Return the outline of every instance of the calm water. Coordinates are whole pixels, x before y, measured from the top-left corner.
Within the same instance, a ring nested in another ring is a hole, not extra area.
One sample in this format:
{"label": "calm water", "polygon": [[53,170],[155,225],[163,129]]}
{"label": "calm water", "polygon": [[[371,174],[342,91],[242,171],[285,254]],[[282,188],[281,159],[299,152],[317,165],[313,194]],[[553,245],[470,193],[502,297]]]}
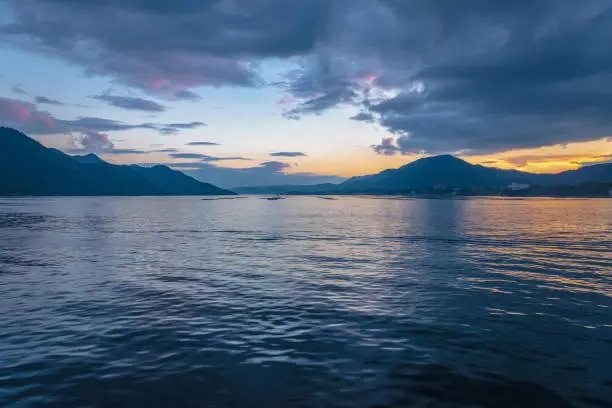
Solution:
{"label": "calm water", "polygon": [[612,404],[612,200],[498,199],[448,200],[386,200],[351,198],[332,201],[303,197],[274,202],[256,199],[205,201],[195,198],[78,198],[0,199],[0,406],[183,407],[389,407],[603,407]]}

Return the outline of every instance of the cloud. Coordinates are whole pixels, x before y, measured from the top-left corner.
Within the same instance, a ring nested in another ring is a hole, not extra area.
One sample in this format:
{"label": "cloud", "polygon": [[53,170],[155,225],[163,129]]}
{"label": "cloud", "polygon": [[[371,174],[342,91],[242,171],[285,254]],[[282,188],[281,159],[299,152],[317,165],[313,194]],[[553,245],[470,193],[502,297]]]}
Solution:
{"label": "cloud", "polygon": [[191,122],[187,123],[174,123],[162,125],[157,128],[163,134],[174,134],[178,133],[182,130],[186,130],[197,129],[197,128],[207,126],[206,123],[200,122]]}
{"label": "cloud", "polygon": [[[285,115],[293,120],[305,114],[319,114],[338,106],[361,106],[363,111],[352,119],[378,123],[396,136],[399,153],[446,153],[460,151],[482,153],[599,139],[612,133],[612,117],[608,114],[612,96],[609,68],[612,64],[612,52],[604,44],[612,33],[612,9],[609,2],[596,0],[587,4],[544,0],[498,4],[475,2],[460,7],[451,2],[433,1],[388,0],[368,3],[356,1],[334,20],[338,34],[325,39],[298,71],[281,84],[301,102]],[[398,149],[381,146],[380,151],[389,154]],[[369,9],[368,20],[360,28],[358,24]],[[366,33],[373,33],[378,49]]]}
{"label": "cloud", "polygon": [[202,159],[203,162],[230,161],[251,161],[251,159],[239,156],[218,157],[212,156],[207,156]]}
{"label": "cloud", "polygon": [[612,164],[612,159],[608,160],[602,161],[594,161],[590,162],[586,161],[580,163],[580,165],[584,167],[596,165],[607,164]]}
{"label": "cloud", "polygon": [[[612,96],[608,69],[612,64],[612,53],[602,45],[612,32],[612,10],[608,2],[594,1],[585,7],[575,3],[540,0],[488,7],[475,3],[461,9],[449,3],[437,10],[422,9],[426,15],[436,18],[453,15],[454,24],[448,25],[447,33],[438,33],[437,42],[439,46],[425,50],[404,68],[407,79],[425,84],[419,90],[401,85],[401,81],[390,79],[389,84],[399,88],[400,94],[372,104],[365,110],[374,115],[387,130],[401,137],[398,144],[403,153],[412,153],[424,150],[431,153],[444,153],[467,149],[475,154],[599,139],[612,133],[612,120],[608,114]],[[427,43],[429,36],[423,34],[422,43]],[[429,26],[421,29],[426,33]]]}
{"label": "cloud", "polygon": [[397,141],[397,140],[392,137],[383,137],[380,144],[371,146],[372,149],[377,153],[383,155],[391,156],[402,152],[402,150]]}
{"label": "cloud", "polygon": [[104,94],[90,97],[112,106],[127,110],[143,111],[148,112],[165,112],[166,107],[155,102],[144,98],[124,96],[117,96]]}
{"label": "cloud", "polygon": [[106,154],[117,155],[124,155],[143,154],[147,154],[151,152],[137,149],[126,149],[114,148],[109,152]]}
{"label": "cloud", "polygon": [[[393,135],[400,153],[442,153],[464,151],[474,154],[592,140],[612,136],[612,76],[612,50],[608,43],[612,33],[612,7],[609,0],[574,1],[566,0],[541,0],[496,2],[477,0],[466,3],[441,0],[179,0],[171,2],[136,0],[114,0],[79,2],[72,0],[6,0],[15,13],[12,21],[0,27],[2,42],[59,58],[81,67],[90,76],[112,77],[115,81],[167,99],[197,100],[200,86],[233,86],[256,87],[264,85],[259,73],[263,62],[272,61],[295,64],[281,79],[270,84],[287,95],[282,101],[285,118],[298,119],[305,115],[320,115],[339,106],[361,109],[353,119],[376,123]],[[178,130],[170,128],[159,130],[170,134]],[[393,152],[388,146],[380,151]]]}
{"label": "cloud", "polygon": [[342,67],[336,66],[333,61],[321,56],[313,56],[303,61],[301,68],[290,73],[287,80],[276,85],[290,94],[297,102],[297,106],[285,112],[284,116],[291,119],[297,119],[305,115],[320,115],[330,109],[343,104],[359,104],[358,82],[350,80],[350,73]]}
{"label": "cloud", "polygon": [[[202,164],[203,163],[221,161],[232,161],[236,160],[241,161],[250,161],[251,159],[238,156],[222,157],[211,156],[203,154],[197,153],[173,153],[168,155],[173,158],[190,159],[200,159]],[[178,164],[177,166],[186,165],[190,165],[190,167],[196,167],[198,164],[198,162],[191,162],[189,163]]]}
{"label": "cloud", "polygon": [[132,124],[105,118],[93,117],[80,117],[70,120],[64,120],[53,116],[47,111],[39,110],[35,104],[21,100],[0,97],[0,121],[6,126],[16,128],[30,135],[40,135],[79,132],[107,132],[126,131],[136,129],[152,130],[164,134],[176,134],[182,130],[195,129],[202,126],[207,126],[202,122],[196,122],[161,124],[146,123]]}
{"label": "cloud", "polygon": [[29,95],[29,93],[23,89],[20,85],[15,85],[11,87],[11,90],[15,93],[22,95]]}
{"label": "cloud", "polygon": [[593,157],[589,159],[583,160],[572,161],[572,164],[576,164],[582,166],[588,166],[602,164],[608,164],[612,163],[612,154],[607,154],[603,155],[598,155]]}
{"label": "cloud", "polygon": [[206,155],[197,153],[173,153],[168,155],[173,158],[192,159],[203,159],[209,156]]}
{"label": "cloud", "polygon": [[220,144],[212,142],[191,142],[186,144],[188,146],[220,146]]}
{"label": "cloud", "polygon": [[194,90],[201,86],[258,86],[261,82],[254,61],[264,58],[296,56],[309,52],[317,41],[331,6],[327,0],[293,0],[289,1],[249,0],[182,0],[171,2],[134,0],[118,1],[88,2],[75,8],[75,0],[7,0],[14,10],[15,20],[3,27],[4,35],[13,43],[39,52],[57,56],[82,67],[91,75],[112,77],[120,82],[169,99],[196,99],[198,94]]}
{"label": "cloud", "polygon": [[277,161],[268,161],[260,163],[260,167],[261,167],[272,170],[278,172],[280,172],[286,169],[288,169],[292,167],[292,165],[288,163]]}
{"label": "cloud", "polygon": [[51,99],[43,96],[39,96],[37,98],[36,96],[35,102],[38,104],[42,104],[58,105],[63,105],[65,104],[57,100]]}
{"label": "cloud", "polygon": [[276,153],[271,153],[270,156],[275,157],[304,157],[308,156],[304,153],[302,152],[274,152]]}
{"label": "cloud", "polygon": [[107,134],[90,130],[84,130],[81,132],[73,136],[72,142],[77,149],[82,149],[83,152],[88,153],[96,153],[109,152],[114,149],[114,145]]}
{"label": "cloud", "polygon": [[153,152],[166,153],[177,153],[178,151],[178,149],[174,148],[163,148],[165,149],[153,150]]}
{"label": "cloud", "polygon": [[571,161],[576,159],[576,154],[569,153],[567,154],[527,154],[519,156],[506,158],[505,161],[510,163],[519,167],[523,167],[529,164],[540,163],[548,163],[552,161]]}
{"label": "cloud", "polygon": [[366,112],[361,112],[351,117],[352,120],[360,121],[364,122],[373,123],[376,121],[376,117],[372,113]]}
{"label": "cloud", "polygon": [[4,126],[17,127],[25,130],[29,130],[29,133],[53,133],[55,126],[53,118],[48,112],[38,110],[34,104],[20,100],[0,97],[0,121]]}
{"label": "cloud", "polygon": [[297,99],[294,97],[289,95],[285,95],[283,98],[277,101],[277,105],[283,105],[292,104],[297,102]]}
{"label": "cloud", "polygon": [[138,154],[138,155],[151,153],[150,152],[137,149],[127,149],[115,148],[112,142],[108,141],[113,147],[108,146],[110,145],[105,145],[101,135],[94,135],[93,138],[98,141],[102,140],[102,142],[96,142],[93,149],[91,145],[87,146],[83,146],[83,145],[79,138],[73,138],[73,145],[77,146],[79,145],[82,147],[75,147],[63,149],[64,152],[72,154],[80,154],[95,153],[107,155],[131,155]]}

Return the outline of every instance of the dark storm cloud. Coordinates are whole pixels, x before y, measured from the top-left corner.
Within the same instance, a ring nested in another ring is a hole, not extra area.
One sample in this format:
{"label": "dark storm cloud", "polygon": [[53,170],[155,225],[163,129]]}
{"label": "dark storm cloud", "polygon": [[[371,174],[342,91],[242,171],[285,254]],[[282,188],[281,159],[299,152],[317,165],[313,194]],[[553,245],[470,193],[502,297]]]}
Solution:
{"label": "dark storm cloud", "polygon": [[[15,20],[1,27],[3,41],[61,58],[84,68],[88,74],[111,77],[122,83],[170,99],[198,100],[198,86],[259,86],[258,62],[270,59],[295,57],[300,66],[275,85],[297,101],[284,115],[295,120],[304,115],[319,115],[338,106],[360,107],[362,112],[353,119],[377,123],[395,135],[392,144],[381,144],[380,153],[451,152],[461,151],[488,152],[598,139],[612,134],[612,46],[612,5],[609,0],[454,1],[444,0],[176,0],[171,2],[140,0],[7,0],[15,12]],[[163,133],[177,133],[176,127],[158,128]]]}
{"label": "dark storm cloud", "polygon": [[8,0],[15,11],[15,21],[3,27],[4,34],[10,34],[10,41],[47,53],[57,55],[83,67],[92,75],[111,76],[126,84],[143,89],[151,93],[178,99],[198,99],[192,89],[205,85],[257,86],[262,81],[250,62],[262,58],[291,56],[308,53],[312,49],[324,27],[331,6],[327,0],[178,0],[170,2],[134,0],[117,1],[109,0],[84,2],[72,0]]}
{"label": "dark storm cloud", "polygon": [[188,145],[186,146],[220,146],[220,144],[213,142],[191,142],[186,144]]}
{"label": "dark storm cloud", "polygon": [[[494,2],[477,0],[469,3],[442,1],[424,2],[405,0],[363,3],[356,0],[355,7],[372,10],[369,21],[360,28],[357,23],[360,13],[348,6],[344,17],[337,19],[337,27],[345,27],[339,35],[325,40],[325,45],[316,49],[317,57],[290,77],[287,88],[301,103],[285,115],[291,119],[306,114],[319,114],[338,105],[362,105],[363,110],[352,119],[368,122],[375,121],[397,136],[395,140],[388,140],[374,147],[381,154],[429,152],[442,153],[462,151],[489,152],[597,139],[612,134],[612,75],[612,48],[605,45],[612,34],[612,5],[608,0],[583,2],[540,0],[529,2]],[[363,32],[375,32],[381,46],[376,50]],[[371,30],[371,26],[386,26],[382,31]]]}
{"label": "dark storm cloud", "polygon": [[105,95],[100,95],[92,96],[91,98],[101,101],[111,106],[112,106],[127,110],[132,110],[150,112],[164,112],[167,108],[151,100],[137,97],[122,96],[118,96],[103,94]]}
{"label": "dark storm cloud", "polygon": [[308,156],[304,153],[302,152],[274,152],[276,153],[271,153],[270,156],[275,157],[304,157]]}
{"label": "dark storm cloud", "polygon": [[[364,111],[376,116],[382,125],[399,136],[393,143],[404,153],[414,153],[424,150],[431,153],[444,153],[464,150],[485,153],[524,147],[533,147],[598,139],[612,134],[612,93],[610,71],[612,67],[612,49],[604,45],[612,34],[612,9],[609,1],[593,1],[585,3],[558,1],[515,2],[511,5],[477,1],[461,10],[454,9],[449,1],[447,13],[442,8],[433,14],[443,18],[453,16],[441,34],[439,51],[431,48],[415,59],[416,63],[410,73],[411,88],[401,87],[399,95],[372,104]],[[415,92],[414,83],[422,84],[421,92]],[[457,23],[470,21],[469,29]],[[389,155],[393,150],[379,149]],[[445,47],[456,44],[455,50]]]}
{"label": "dark storm cloud", "polygon": [[45,104],[56,105],[60,106],[65,104],[61,102],[60,101],[49,98],[43,96],[39,96],[35,98],[35,102],[39,104]]}

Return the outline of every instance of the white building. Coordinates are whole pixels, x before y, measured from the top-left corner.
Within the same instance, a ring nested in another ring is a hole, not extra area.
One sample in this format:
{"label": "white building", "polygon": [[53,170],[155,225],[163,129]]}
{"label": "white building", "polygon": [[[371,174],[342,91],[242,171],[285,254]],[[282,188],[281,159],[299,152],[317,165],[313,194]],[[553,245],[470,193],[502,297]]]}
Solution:
{"label": "white building", "polygon": [[530,184],[518,184],[514,182],[508,186],[508,188],[514,191],[516,191],[525,190],[530,188]]}

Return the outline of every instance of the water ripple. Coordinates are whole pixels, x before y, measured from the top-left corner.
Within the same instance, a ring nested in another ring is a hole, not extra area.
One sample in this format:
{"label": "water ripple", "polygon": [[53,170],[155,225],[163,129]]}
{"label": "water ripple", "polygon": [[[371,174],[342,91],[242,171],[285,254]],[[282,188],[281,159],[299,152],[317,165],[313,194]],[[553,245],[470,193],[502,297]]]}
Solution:
{"label": "water ripple", "polygon": [[612,357],[612,201],[608,200],[369,200],[346,198],[337,202],[298,197],[273,206],[261,200],[203,203],[197,198],[20,198],[0,200],[0,383],[0,406],[121,407],[181,406],[354,407],[603,407],[612,405],[612,381],[608,364]]}

